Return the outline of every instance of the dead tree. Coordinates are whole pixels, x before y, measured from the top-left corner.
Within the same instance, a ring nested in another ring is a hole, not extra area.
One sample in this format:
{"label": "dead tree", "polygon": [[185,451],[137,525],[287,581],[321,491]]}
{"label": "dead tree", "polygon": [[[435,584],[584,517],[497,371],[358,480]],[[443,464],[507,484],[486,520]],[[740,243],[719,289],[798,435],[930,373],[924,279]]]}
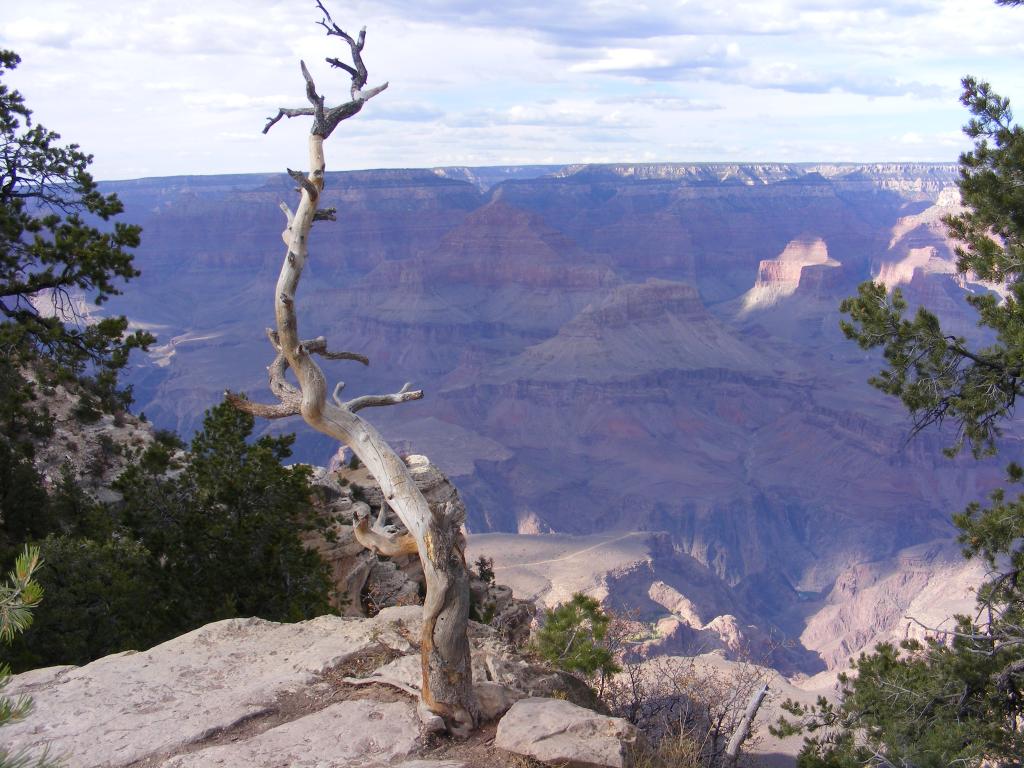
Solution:
{"label": "dead tree", "polygon": [[[287,170],[299,186],[300,200],[294,212],[284,203],[280,204],[288,222],[282,234],[287,250],[275,290],[275,328],[266,332],[277,355],[268,369],[270,389],[279,402],[265,405],[228,392],[228,398],[235,406],[256,416],[273,419],[300,414],[308,425],[347,444],[377,480],[389,505],[408,531],[398,536],[364,518],[355,523],[355,535],[361,544],[382,555],[418,552],[425,576],[426,588],[421,637],[422,702],[430,713],[442,717],[450,733],[466,736],[476,722],[467,631],[470,595],[461,515],[451,505],[433,511],[414,481],[407,466],[373,426],[356,414],[364,408],[397,404],[422,398],[422,390],[411,390],[408,384],[395,394],[361,396],[344,402],[340,396],[344,383],[337,383],[329,400],[325,375],[314,358],[355,360],[368,365],[367,358],[353,353],[329,351],[325,338],[300,339],[295,306],[297,286],[308,256],[308,241],[314,222],[337,219],[335,209],[318,209],[325,178],[324,142],[340,122],[357,114],[367,101],[386,89],[388,83],[364,90],[368,75],[362,57],[365,40],[365,28],[354,38],[342,30],[318,0],[323,19],[319,22],[329,36],[341,38],[351,51],[352,65],[333,57],[325,61],[351,75],[350,101],[328,108],[304,62],[300,63],[310,107],[280,108],[277,115],[268,119],[264,134],[283,117],[311,117],[308,174]],[[294,373],[298,387],[285,378],[288,368]]]}

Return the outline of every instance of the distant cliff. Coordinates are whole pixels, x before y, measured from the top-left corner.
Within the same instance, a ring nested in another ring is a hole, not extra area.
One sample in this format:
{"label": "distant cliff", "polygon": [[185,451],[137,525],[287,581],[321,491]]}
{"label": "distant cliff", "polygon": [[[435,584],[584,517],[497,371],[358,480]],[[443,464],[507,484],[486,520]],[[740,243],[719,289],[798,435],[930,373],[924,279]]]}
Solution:
{"label": "distant cliff", "polygon": [[[952,164],[759,164],[600,165],[490,169],[387,170],[328,174],[325,204],[337,206],[339,222],[317,224],[304,286],[302,330],[371,357],[370,369],[337,362],[328,374],[356,393],[411,381],[427,390],[425,400],[378,415],[387,437],[431,456],[462,489],[472,531],[588,533],[639,530],[664,532],[674,548],[759,605],[758,611],[798,636],[808,600],[823,602],[848,568],[950,535],[949,514],[990,487],[999,475],[997,465],[950,462],[941,455],[944,437],[934,434],[908,441],[906,414],[864,383],[877,364],[839,334],[837,304],[863,280],[880,276],[901,284],[912,301],[926,300],[971,332],[962,296],[974,287],[949,273],[952,251],[938,218],[957,198]],[[279,201],[293,196],[291,180],[283,175],[184,177],[111,183],[145,233],[137,261],[144,274],[113,307],[157,332],[162,346],[132,374],[138,405],[156,424],[189,430],[226,387],[262,398],[270,351],[261,331],[271,320],[271,294],[281,257]],[[298,457],[322,464],[335,448],[299,428]]]}

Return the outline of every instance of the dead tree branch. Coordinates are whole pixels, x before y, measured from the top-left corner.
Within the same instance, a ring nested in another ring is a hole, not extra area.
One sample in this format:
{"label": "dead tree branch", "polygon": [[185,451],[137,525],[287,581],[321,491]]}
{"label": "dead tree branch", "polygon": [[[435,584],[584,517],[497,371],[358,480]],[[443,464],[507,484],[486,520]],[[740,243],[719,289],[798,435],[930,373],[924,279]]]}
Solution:
{"label": "dead tree branch", "polygon": [[277,115],[269,118],[263,130],[265,134],[284,117],[310,116],[314,118],[311,133],[327,139],[340,122],[357,114],[366,102],[386,89],[389,83],[363,90],[369,76],[362,57],[362,51],[365,44],[366,28],[361,29],[357,38],[353,38],[336,24],[321,1],[317,0],[317,7],[325,17],[317,23],[324,28],[329,36],[339,37],[349,44],[353,64],[349,65],[338,58],[329,57],[325,60],[333,67],[342,69],[351,76],[350,100],[333,108],[326,108],[325,98],[317,93],[315,83],[304,62],[300,62],[300,68],[306,84],[306,97],[312,106],[299,108],[279,108]]}
{"label": "dead tree branch", "polygon": [[741,745],[748,737],[755,717],[769,690],[768,684],[764,683],[752,696],[741,720],[730,740],[725,751],[726,765],[735,765],[738,758]]}
{"label": "dead tree branch", "polygon": [[227,402],[239,410],[260,418],[273,419],[284,418],[300,414],[298,407],[284,403],[272,404],[257,403],[248,400],[242,395],[225,390],[224,396]]}
{"label": "dead tree branch", "polygon": [[353,412],[369,407],[376,407],[399,404],[405,402],[422,399],[424,394],[422,390],[410,390],[411,383],[407,382],[398,393],[385,395],[369,396],[362,396],[346,402],[343,406]]}
{"label": "dead tree branch", "polygon": [[[276,355],[267,372],[271,391],[280,405],[255,404],[235,394],[229,400],[245,411],[272,419],[298,412],[308,425],[346,444],[379,482],[387,506],[391,507],[408,532],[400,535],[380,524],[372,527],[368,514],[354,522],[355,537],[365,546],[383,555],[418,553],[427,584],[421,636],[422,700],[428,712],[441,717],[452,734],[467,735],[476,724],[477,708],[473,691],[468,638],[469,583],[461,507],[449,504],[442,509],[432,509],[416,485],[408,467],[374,427],[356,414],[360,409],[402,403],[423,398],[423,393],[407,384],[396,394],[362,396],[343,403],[339,397],[344,384],[339,381],[328,401],[326,377],[314,358],[354,360],[368,366],[368,358],[353,352],[331,352],[322,336],[308,341],[299,338],[295,295],[308,255],[309,235],[314,221],[334,219],[334,209],[317,210],[325,179],[324,141],[341,121],[358,113],[366,102],[387,88],[387,84],[364,90],[368,77],[362,54],[366,36],[364,28],[355,39],[342,31],[319,0],[317,6],[324,16],[320,23],[331,37],[338,37],[348,43],[353,64],[330,58],[327,62],[351,75],[350,101],[328,109],[304,63],[300,63],[309,107],[280,109],[277,116],[268,118],[264,134],[283,117],[312,116],[312,127],[308,139],[309,173],[287,172],[298,183],[299,203],[295,209],[282,205],[287,224],[282,236],[287,248],[274,293],[276,327],[267,333]],[[285,378],[291,368],[298,387]]]}
{"label": "dead tree branch", "polygon": [[415,538],[408,533],[398,534],[392,533],[385,530],[378,519],[377,523],[371,526],[369,514],[365,514],[354,521],[353,532],[356,540],[363,546],[379,555],[391,557],[418,553],[418,548]]}

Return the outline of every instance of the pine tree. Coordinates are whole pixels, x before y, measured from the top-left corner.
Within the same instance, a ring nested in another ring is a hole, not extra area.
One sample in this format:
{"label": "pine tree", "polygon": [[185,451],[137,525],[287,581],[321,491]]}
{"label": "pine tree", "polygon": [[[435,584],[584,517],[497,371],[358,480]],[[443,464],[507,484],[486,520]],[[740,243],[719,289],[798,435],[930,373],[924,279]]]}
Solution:
{"label": "pine tree", "polygon": [[32,626],[11,650],[16,670],[51,664],[82,664],[109,653],[132,649],[143,649],[218,619],[252,616],[278,621],[302,620],[330,612],[328,571],[318,554],[302,545],[301,531],[315,524],[307,468],[282,466],[294,437],[264,437],[250,443],[254,418],[223,403],[209,411],[187,454],[175,458],[176,440],[165,435],[134,460],[115,484],[124,500],[112,505],[99,505],[66,478],[49,504],[56,509],[72,509],[77,524],[39,542],[46,564],[37,577],[50,596]]}
{"label": "pine tree", "polygon": [[[6,584],[0,586],[0,641],[9,642],[19,633],[28,628],[32,622],[32,610],[37,607],[42,599],[43,591],[34,578],[41,562],[38,548],[26,547],[18,558]],[[50,760],[46,754],[34,757],[22,752],[13,753],[0,745],[0,768],[56,768],[57,764]],[[0,694],[0,726],[23,719],[31,713],[32,700],[25,696],[14,700]],[[10,667],[4,663],[0,668],[0,692],[10,680]]]}
{"label": "pine tree", "polygon": [[130,400],[130,390],[118,388],[117,374],[127,362],[131,349],[146,347],[153,339],[147,332],[129,333],[127,319],[115,316],[89,321],[82,313],[82,302],[102,303],[119,292],[120,283],[136,276],[130,249],[139,244],[139,227],[111,221],[123,208],[115,195],[103,195],[88,170],[92,158],[75,145],[60,145],[60,135],[36,123],[21,94],[5,85],[1,79],[21,61],[12,51],[0,51],[0,375],[0,562],[9,561],[24,540],[40,538],[53,530],[40,480],[32,464],[33,441],[47,438],[53,428],[36,399],[36,388],[59,381],[74,382],[83,400],[80,417],[125,408]]}
{"label": "pine tree", "polygon": [[968,295],[966,299],[978,313],[979,325],[992,331],[995,342],[975,349],[963,338],[945,334],[937,317],[925,307],[919,307],[912,320],[904,317],[908,305],[897,288],[889,296],[884,285],[868,281],[860,286],[857,296],[843,301],[841,311],[850,315],[841,325],[844,333],[865,349],[882,348],[888,366],[870,382],[885,393],[899,397],[914,417],[914,431],[952,421],[958,434],[948,453],[954,454],[968,446],[977,457],[994,453],[1002,421],[1012,415],[1016,398],[1024,387],[1024,128],[1014,124],[1009,101],[995,93],[989,84],[967,76],[961,100],[973,115],[964,132],[975,141],[974,149],[961,155],[959,186],[965,212],[945,218],[950,234],[959,241],[957,269],[980,280],[1006,284],[1009,296],[1004,300],[992,292]]}
{"label": "pine tree", "polygon": [[605,646],[605,642],[611,618],[601,607],[597,600],[582,593],[575,593],[569,601],[554,608],[546,610],[541,628],[537,633],[533,644],[538,654],[560,669],[590,678],[596,675],[606,676],[619,671],[611,650]]}
{"label": "pine tree", "polygon": [[[80,298],[100,305],[119,292],[118,281],[137,277],[130,250],[139,244],[140,227],[121,223],[102,229],[87,222],[87,218],[107,223],[124,209],[116,195],[103,195],[87,169],[93,159],[74,144],[60,146],[58,134],[34,123],[21,95],[0,82],[0,241],[0,341],[7,359],[22,363],[44,356],[70,374],[88,375],[103,406],[124,404],[124,395],[115,391],[116,372],[126,364],[130,350],[148,344],[153,338],[145,332],[128,333],[125,317],[109,317],[87,324],[78,307]],[[0,50],[0,77],[17,66],[21,59],[11,51]]]}
{"label": "pine tree", "polygon": [[[800,760],[800,766],[902,765],[935,768],[957,765],[1019,766],[1024,740],[1019,725],[1024,714],[1024,495],[1010,500],[1004,490],[996,490],[987,506],[976,502],[954,517],[966,557],[983,557],[992,575],[979,589],[976,617],[958,617],[957,629],[945,635],[951,642],[904,643],[900,650],[886,644],[857,660],[836,706],[823,701],[810,710],[791,703],[788,708],[803,721],[779,724],[783,733],[804,728],[812,732]],[[989,84],[967,76],[961,99],[972,115],[964,131],[975,142],[972,150],[961,155],[959,187],[965,211],[945,219],[950,235],[957,240],[958,271],[1006,288],[1005,299],[991,291],[966,297],[992,340],[980,347],[943,331],[939,319],[924,306],[910,319],[905,317],[908,306],[897,288],[890,296],[883,285],[870,282],[860,285],[858,295],[843,302],[840,309],[850,316],[841,328],[864,349],[882,348],[887,365],[870,383],[901,400],[913,416],[913,432],[950,422],[956,426],[956,439],[946,452],[953,456],[968,447],[976,457],[995,454],[1003,422],[1011,417],[1024,383],[1024,128],[1014,123],[1009,101],[996,93]],[[1024,480],[1024,469],[1012,463],[1007,470],[1011,484]],[[1000,5],[1022,5],[1024,0],[996,0]]]}
{"label": "pine tree", "polygon": [[208,411],[181,470],[168,476],[158,462],[141,462],[124,474],[116,486],[125,496],[118,513],[123,526],[148,548],[159,573],[172,626],[167,631],[180,632],[209,621],[236,616],[256,616],[281,621],[305,619],[329,611],[327,570],[318,555],[303,546],[298,535],[314,522],[308,469],[301,466],[286,468],[281,463],[290,456],[294,436],[264,437],[249,443],[254,424],[253,417],[223,403]]}

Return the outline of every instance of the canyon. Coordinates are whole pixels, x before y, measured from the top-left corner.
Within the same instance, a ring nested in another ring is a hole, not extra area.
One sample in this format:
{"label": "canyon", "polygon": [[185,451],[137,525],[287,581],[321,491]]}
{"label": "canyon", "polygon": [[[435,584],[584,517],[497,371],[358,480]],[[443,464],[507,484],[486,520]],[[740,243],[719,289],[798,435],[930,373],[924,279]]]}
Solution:
{"label": "canyon", "polygon": [[[544,600],[567,595],[567,583],[601,593],[611,605],[640,610],[666,652],[709,647],[761,649],[786,673],[810,675],[841,667],[851,653],[906,632],[908,611],[930,626],[971,605],[970,587],[981,574],[959,558],[948,516],[1001,481],[1001,461],[949,460],[941,452],[953,436],[933,431],[911,439],[905,411],[865,383],[882,361],[842,338],[837,304],[863,280],[876,278],[936,310],[956,333],[976,335],[966,292],[995,289],[956,275],[941,216],[957,209],[956,166],[949,164],[624,164],[329,172],[323,206],[336,206],[339,221],[317,223],[298,305],[304,335],[325,335],[333,346],[368,355],[371,366],[331,362],[327,376],[347,383],[346,393],[394,392],[407,380],[426,391],[425,400],[372,414],[386,436],[407,452],[428,454],[459,488],[467,509],[472,550],[494,555],[501,580]],[[137,406],[156,425],[189,434],[226,388],[266,401],[265,367],[273,357],[262,330],[272,324],[272,291],[283,253],[279,204],[295,195],[286,174],[147,179],[105,183],[125,201],[127,219],[145,228],[136,263],[143,274],[102,311],[122,312],[159,336],[158,345],[130,373]],[[324,465],[337,448],[295,421],[262,428],[298,432],[296,459]],[[521,567],[568,556],[579,567],[558,580],[553,566]],[[1020,455],[1020,437],[1011,430],[1004,439],[1002,460]]]}

